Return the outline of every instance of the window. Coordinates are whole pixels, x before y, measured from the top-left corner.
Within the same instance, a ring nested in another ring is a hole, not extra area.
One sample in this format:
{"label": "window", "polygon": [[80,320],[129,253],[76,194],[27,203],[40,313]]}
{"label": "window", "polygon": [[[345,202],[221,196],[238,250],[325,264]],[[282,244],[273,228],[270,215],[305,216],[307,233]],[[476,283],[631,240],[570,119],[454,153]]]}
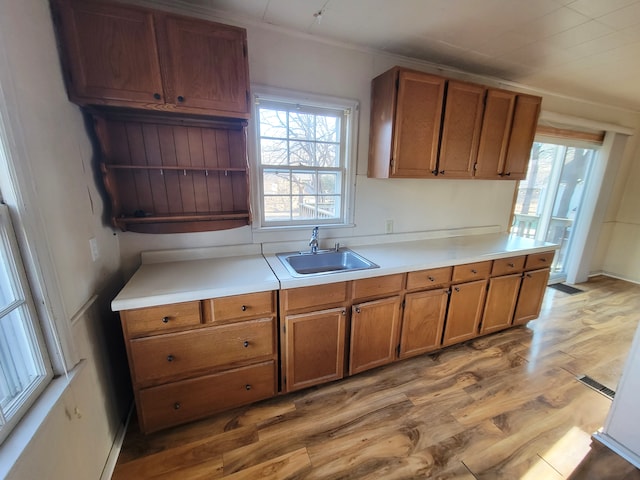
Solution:
{"label": "window", "polygon": [[0,441],[4,439],[12,428],[46,385],[52,376],[43,341],[40,336],[34,308],[30,295],[7,205],[0,204],[0,295]]}
{"label": "window", "polygon": [[597,156],[597,149],[581,147],[566,140],[563,144],[537,141],[533,144],[527,178],[520,183],[514,209],[514,215],[511,233],[516,235],[559,244],[561,248],[556,252],[551,269],[551,281],[565,281],[567,273],[567,261],[574,236],[576,224],[580,221],[580,215],[593,163]]}
{"label": "window", "polygon": [[315,101],[297,101],[297,99],[256,95],[256,120],[259,206],[261,227],[278,226],[337,224],[348,224],[351,209],[350,200],[352,177],[350,166],[353,124],[357,108],[357,103],[342,103]]}

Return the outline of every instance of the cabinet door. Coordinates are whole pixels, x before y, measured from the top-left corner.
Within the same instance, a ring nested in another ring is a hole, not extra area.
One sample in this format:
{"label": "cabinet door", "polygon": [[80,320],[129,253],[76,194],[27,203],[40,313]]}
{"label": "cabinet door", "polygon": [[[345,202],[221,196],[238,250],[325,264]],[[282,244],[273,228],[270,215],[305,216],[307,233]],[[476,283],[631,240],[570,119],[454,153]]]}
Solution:
{"label": "cabinet door", "polygon": [[500,330],[511,326],[522,276],[521,274],[514,274],[491,278],[489,282],[489,287],[485,304],[480,333],[485,334]]}
{"label": "cabinet door", "polygon": [[530,157],[531,150],[536,130],[541,104],[541,97],[526,95],[518,95],[516,101],[512,126],[510,134],[508,150],[503,175],[511,180],[521,180],[525,178]]}
{"label": "cabinet door", "polygon": [[63,44],[64,57],[69,69],[68,85],[70,98],[78,104],[120,104],[130,102],[153,104],[165,103],[152,13],[147,10],[115,4],[106,4],[83,0],[57,0],[54,4],[57,11]]}
{"label": "cabinet door", "polygon": [[454,81],[449,81],[447,89],[444,118],[442,130],[442,138],[437,169],[439,174],[447,178],[469,178],[473,176],[473,169],[476,159],[482,119],[485,88],[477,85]]}
{"label": "cabinet door", "polygon": [[445,84],[445,78],[413,72],[400,71],[399,77],[391,174],[395,177],[432,177],[436,166]]}
{"label": "cabinet door", "polygon": [[542,306],[542,302],[544,297],[550,272],[548,268],[527,272],[525,272],[523,278],[513,322],[514,325],[523,324],[538,317]]}
{"label": "cabinet door", "polygon": [[445,326],[445,331],[443,339],[443,346],[449,345],[464,341],[473,338],[477,335],[485,298],[487,281],[485,279],[452,286],[451,295]]}
{"label": "cabinet door", "polygon": [[439,348],[441,342],[448,297],[448,290],[438,289],[429,291],[406,294],[403,318],[400,345],[399,358],[405,358],[421,354]]}
{"label": "cabinet door", "polygon": [[354,374],[391,362],[395,359],[398,340],[401,300],[399,296],[364,303],[352,306],[350,354],[349,373]]}
{"label": "cabinet door", "polygon": [[502,90],[489,89],[487,94],[475,170],[475,177],[479,178],[496,179],[502,178],[507,151],[516,97],[515,93]]}
{"label": "cabinet door", "polygon": [[284,330],[283,363],[285,391],[289,392],[314,385],[342,378],[344,369],[344,355],[346,311],[341,308],[297,315],[290,315],[285,317]]}
{"label": "cabinet door", "polygon": [[179,107],[205,109],[218,113],[222,116],[248,116],[248,62],[246,54],[246,31],[240,28],[178,16],[158,15],[158,31],[164,34],[158,37],[167,94],[167,103],[175,104]]}

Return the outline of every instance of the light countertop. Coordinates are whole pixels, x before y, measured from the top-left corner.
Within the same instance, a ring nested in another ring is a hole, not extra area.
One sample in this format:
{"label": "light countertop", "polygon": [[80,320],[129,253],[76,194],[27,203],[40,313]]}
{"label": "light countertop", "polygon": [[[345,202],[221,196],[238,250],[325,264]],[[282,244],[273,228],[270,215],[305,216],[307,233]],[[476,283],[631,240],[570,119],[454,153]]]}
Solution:
{"label": "light countertop", "polygon": [[379,268],[302,278],[291,276],[276,255],[254,255],[165,262],[142,265],[112,302],[112,309],[116,311],[240,294],[323,284],[462,264],[558,249],[558,245],[502,234],[485,234],[372,245],[348,246],[357,253],[376,264]]}

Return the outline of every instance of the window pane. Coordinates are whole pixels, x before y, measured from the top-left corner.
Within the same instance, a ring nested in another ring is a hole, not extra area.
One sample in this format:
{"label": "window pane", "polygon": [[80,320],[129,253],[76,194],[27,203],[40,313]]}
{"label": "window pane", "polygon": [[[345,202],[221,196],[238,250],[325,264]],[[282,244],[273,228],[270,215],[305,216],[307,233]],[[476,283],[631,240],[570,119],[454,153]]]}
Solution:
{"label": "window pane", "polygon": [[330,196],[320,196],[318,199],[318,218],[324,218],[328,219],[339,218],[341,212],[340,197],[336,195]]}
{"label": "window pane", "polygon": [[317,194],[316,183],[316,177],[315,173],[311,172],[297,172],[293,171],[292,174],[292,188],[293,194]]}
{"label": "window pane", "polygon": [[321,143],[316,144],[317,166],[330,168],[333,167],[339,167],[340,165],[339,144]]}
{"label": "window pane", "polygon": [[22,305],[0,319],[0,407],[5,414],[10,413],[16,400],[35,383],[46,374],[42,365],[41,356],[34,333],[31,329],[25,305]]}
{"label": "window pane", "polygon": [[319,176],[319,193],[326,194],[338,194],[341,192],[340,177],[340,173],[320,173]]}
{"label": "window pane", "polygon": [[261,137],[287,138],[287,112],[271,109],[261,107],[259,110],[260,122],[259,128]]}
{"label": "window pane", "polygon": [[287,195],[291,193],[290,170],[265,170],[263,174],[264,195]]}
{"label": "window pane", "polygon": [[291,219],[291,196],[264,196],[264,206],[265,218],[269,221],[286,221]]}
{"label": "window pane", "polygon": [[289,115],[289,130],[291,138],[312,140],[315,139],[315,115],[295,112],[291,112]]}
{"label": "window pane", "polygon": [[295,166],[317,166],[315,148],[316,150],[316,144],[312,142],[306,142],[292,141],[290,144],[291,153],[290,154],[290,165]]}
{"label": "window pane", "polygon": [[331,142],[339,142],[340,140],[339,136],[340,132],[340,120],[338,117],[330,116],[318,116],[316,120],[317,123],[316,128],[316,139],[320,141]]}
{"label": "window pane", "polygon": [[299,196],[293,198],[293,219],[303,220],[319,218],[317,216],[316,196]]}
{"label": "window pane", "polygon": [[265,165],[288,165],[288,148],[287,141],[283,140],[261,139],[260,146],[261,144],[261,163]]}

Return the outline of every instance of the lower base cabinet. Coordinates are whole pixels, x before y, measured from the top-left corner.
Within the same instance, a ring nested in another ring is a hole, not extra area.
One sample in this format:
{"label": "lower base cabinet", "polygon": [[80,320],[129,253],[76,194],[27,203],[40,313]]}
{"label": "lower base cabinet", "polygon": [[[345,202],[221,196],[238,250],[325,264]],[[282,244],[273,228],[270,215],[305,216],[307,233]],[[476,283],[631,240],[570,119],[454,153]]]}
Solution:
{"label": "lower base cabinet", "polygon": [[286,360],[284,367],[283,390],[289,392],[342,378],[344,370],[344,345],[346,318],[346,311],[343,307],[322,311],[296,315],[290,315],[284,318],[284,341],[283,350]]}
{"label": "lower base cabinet", "polygon": [[140,423],[144,425],[147,433],[201,418],[231,408],[271,397],[276,394],[275,367],[273,360],[259,364],[230,370],[219,373],[171,383],[141,390],[138,395]]}
{"label": "lower base cabinet", "polygon": [[521,283],[522,273],[515,274],[497,277],[490,279],[480,332],[482,334],[487,334],[507,328],[511,326]]}
{"label": "lower base cabinet", "polygon": [[362,303],[352,306],[349,374],[354,374],[392,362],[396,357],[400,319],[401,299],[400,295],[389,298]]}
{"label": "lower base cabinet", "polygon": [[399,358],[406,358],[422,354],[440,348],[441,344],[448,299],[448,290],[444,289],[433,290],[406,294],[402,325],[402,329],[400,341]]}
{"label": "lower base cabinet", "polygon": [[550,273],[550,268],[544,268],[542,269],[525,272],[523,277],[513,321],[513,325],[520,325],[538,317],[541,310],[542,304]]}
{"label": "lower base cabinet", "polygon": [[483,309],[486,291],[487,281],[484,279],[452,286],[443,340],[442,345],[446,346],[465,341],[475,337],[478,333],[478,329]]}

